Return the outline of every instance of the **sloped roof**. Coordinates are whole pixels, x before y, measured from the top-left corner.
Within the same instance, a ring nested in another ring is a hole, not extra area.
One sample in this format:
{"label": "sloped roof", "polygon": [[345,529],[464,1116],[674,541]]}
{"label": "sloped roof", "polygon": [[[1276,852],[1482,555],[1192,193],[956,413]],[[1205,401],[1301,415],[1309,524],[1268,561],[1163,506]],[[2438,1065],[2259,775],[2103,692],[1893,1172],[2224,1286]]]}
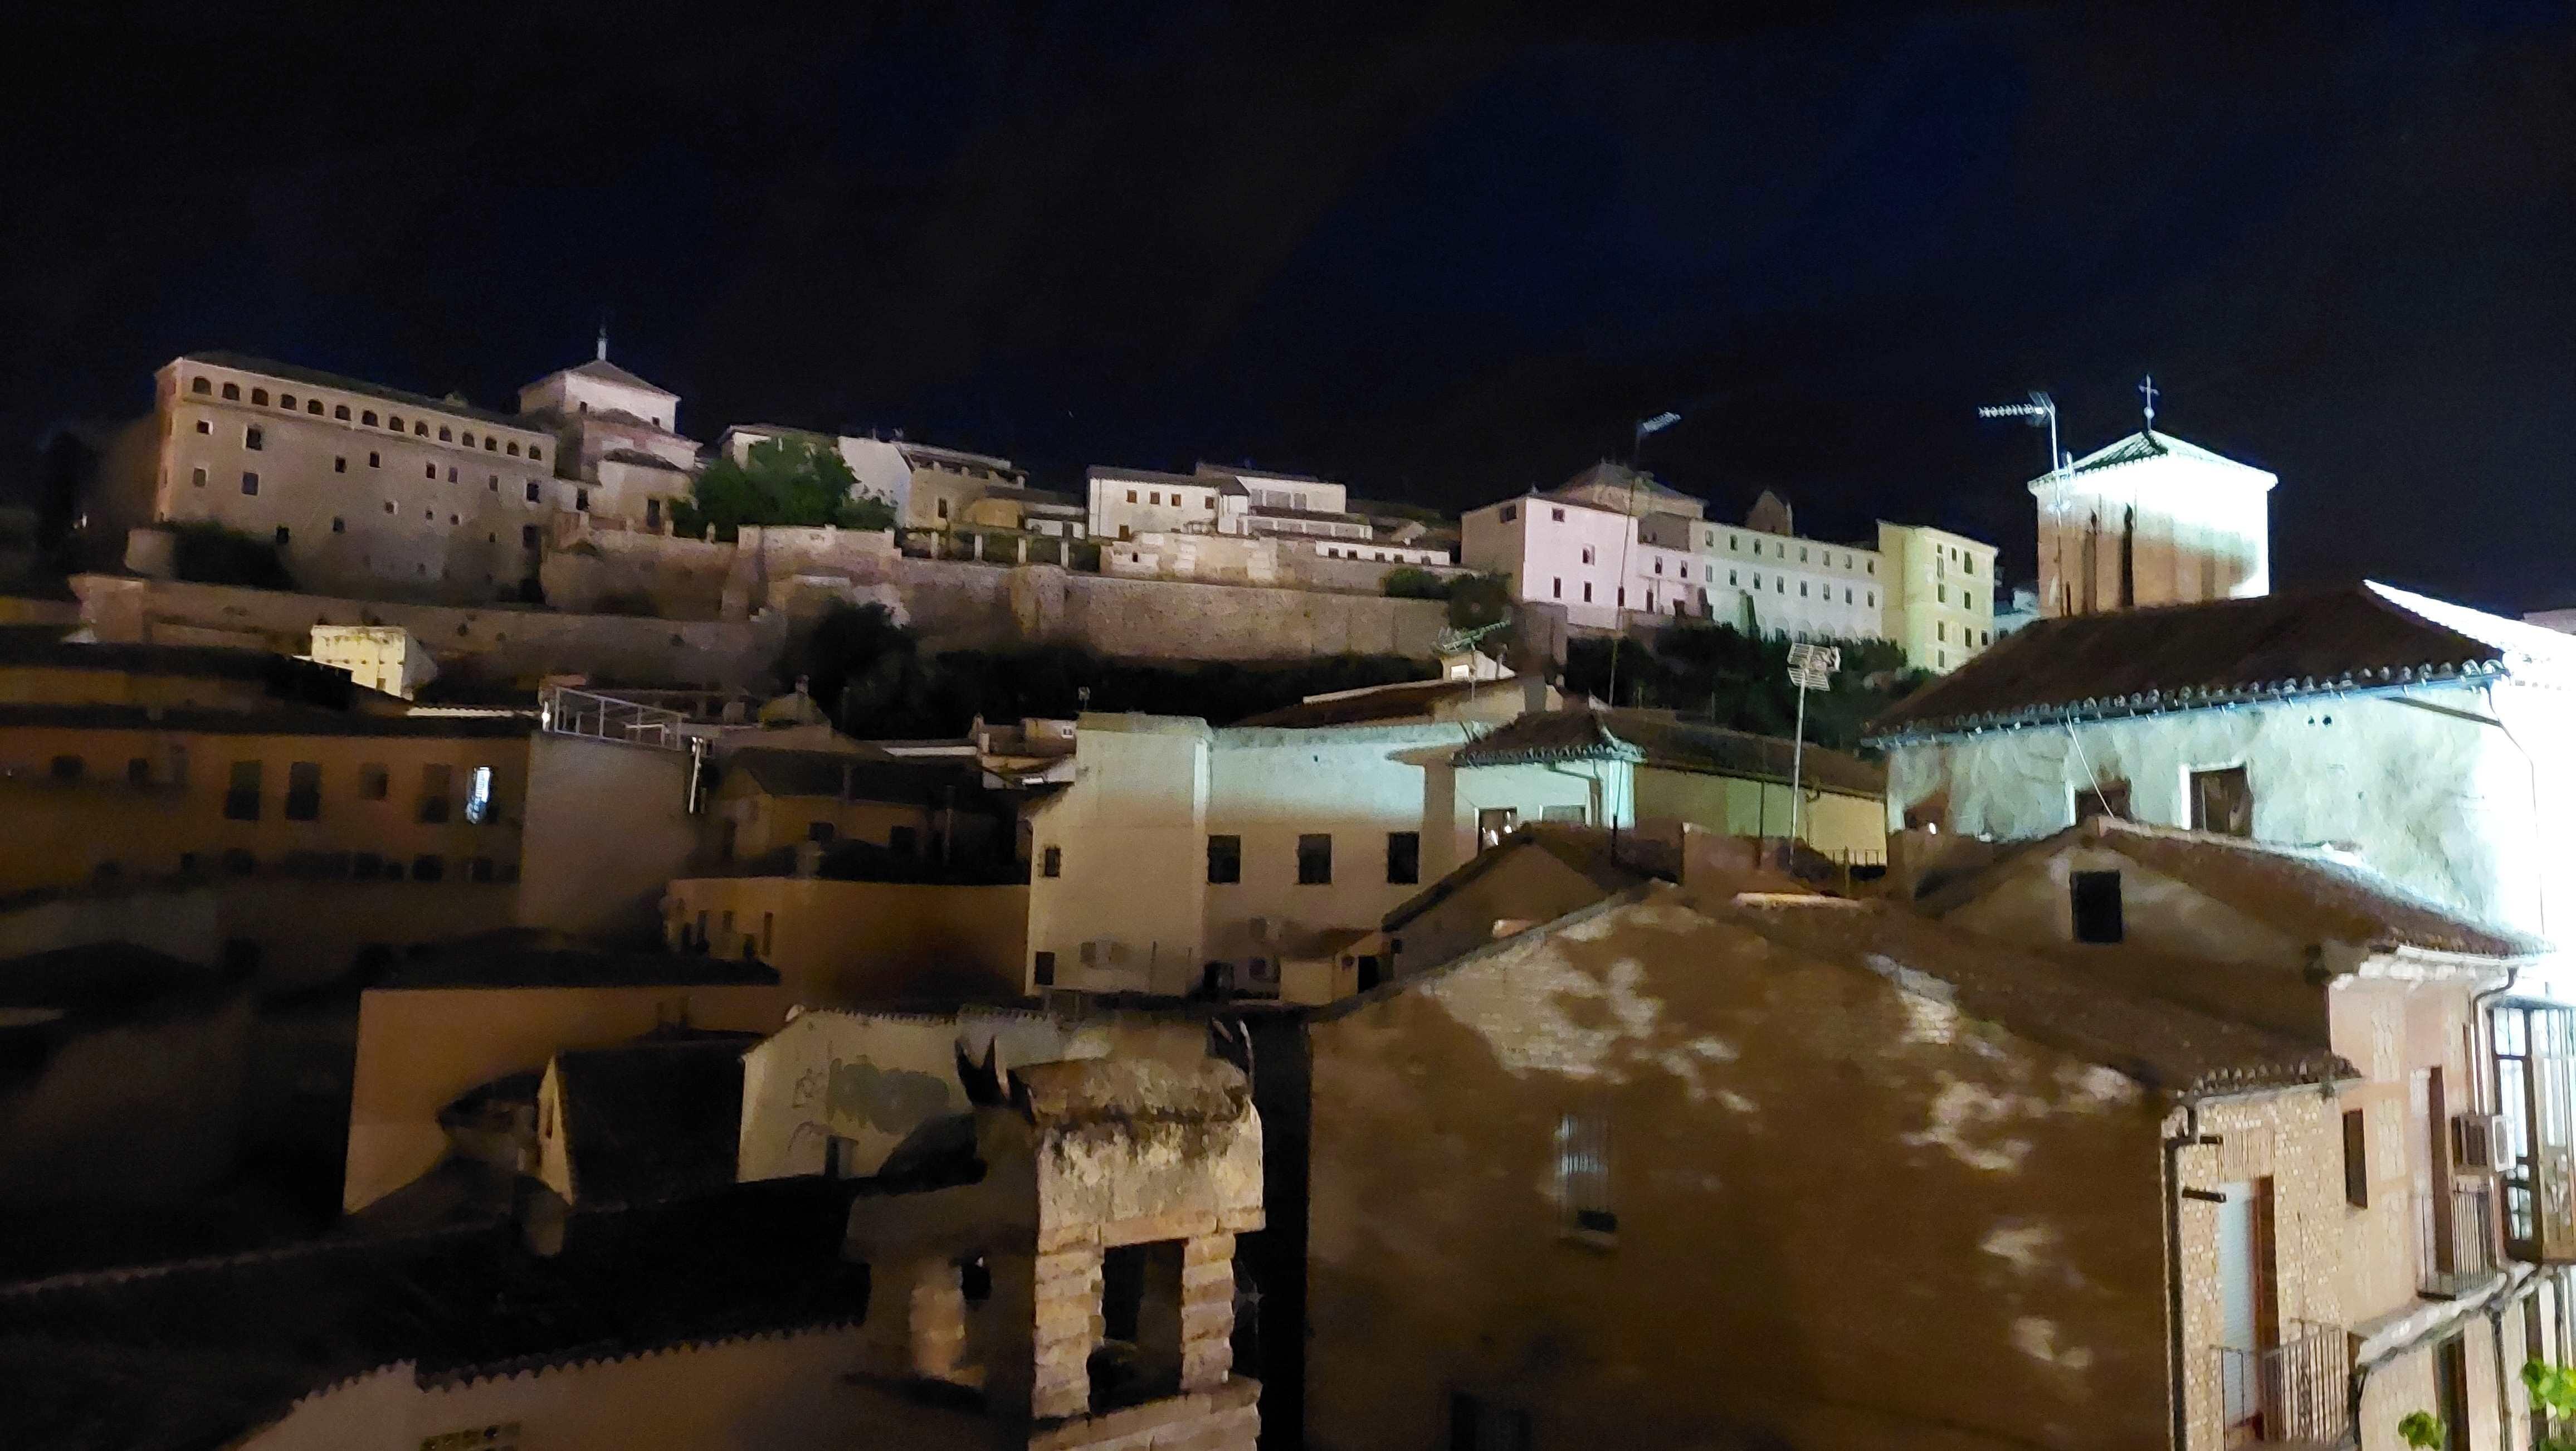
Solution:
{"label": "sloped roof", "polygon": [[1610,730],[1599,711],[1576,709],[1526,713],[1461,746],[1450,758],[1456,767],[1473,767],[1585,760],[1645,761],[1646,753]]}
{"label": "sloped roof", "polygon": [[558,1053],[554,1064],[562,1097],[562,1121],[575,1196],[584,1208],[653,1202],[683,1197],[732,1184],[736,1178],[741,1127],[742,1057],[761,1037],[751,1033],[697,1033],[686,1036],[656,1037],[606,1048]]}
{"label": "sloped roof", "polygon": [[2050,840],[2054,843],[2079,834],[2259,920],[2268,921],[2303,939],[2339,941],[2365,947],[2403,946],[2444,953],[2505,958],[2539,957],[2552,949],[2543,939],[2485,924],[2424,897],[2362,865],[2319,851],[2102,817]]}
{"label": "sloped roof", "polygon": [[2366,581],[2337,589],[2042,619],[2004,636],[1957,671],[1933,681],[1869,725],[1872,743],[1899,742],[1988,729],[2138,715],[2515,676],[2576,680],[2576,638]]}
{"label": "sloped roof", "polygon": [[660,397],[676,400],[678,395],[606,360],[596,358],[563,371],[569,374],[612,383],[644,391]]}
{"label": "sloped roof", "polygon": [[183,354],[180,360],[268,376],[277,379],[368,396],[418,409],[472,419],[548,439],[549,431],[526,418],[353,378],[228,350],[206,350]]}
{"label": "sloped roof", "polygon": [[1705,502],[1662,483],[1649,472],[1604,459],[1583,470],[1554,489],[1543,491],[1546,498],[1566,498],[1588,487],[1610,487],[1626,492],[1632,490],[1638,498],[1646,500],[1670,500],[1690,503],[1704,508]]}
{"label": "sloped roof", "polygon": [[1783,783],[1791,781],[1793,766],[1808,786],[1877,800],[1886,795],[1885,767],[1809,742],[1801,753],[1791,740],[1681,720],[1665,712],[1614,709],[1603,712],[1613,731],[1643,752],[1647,766]]}
{"label": "sloped roof", "polygon": [[2332,1081],[2358,1076],[2348,1062],[2321,1047],[2278,1033],[2220,1019],[2171,1002],[2117,990],[2064,965],[1929,921],[1888,903],[1776,896],[1740,899],[1710,911],[1795,951],[1867,970],[1913,993],[1947,1003],[1972,1017],[1998,1023],[2016,1035],[2114,1070],[2149,1088],[2170,1093],[2221,1092]]}
{"label": "sloped roof", "polygon": [[1497,845],[1483,851],[1387,913],[1380,923],[1383,930],[1395,931],[1490,872],[1515,853],[1541,851],[1600,888],[1605,897],[1654,881],[1678,882],[1682,869],[1674,842],[1632,832],[1614,832],[1604,828],[1543,822],[1523,825]]}
{"label": "sloped roof", "polygon": [[[2270,473],[2172,436],[2148,430],[2120,439],[2076,460],[2071,467],[2073,474],[2082,475],[2160,457],[2174,457],[2216,465],[2268,480],[2276,477]],[[2045,483],[2053,475],[2042,475],[2034,484]]]}
{"label": "sloped roof", "polygon": [[648,467],[675,473],[686,474],[690,471],[686,467],[646,450],[622,447],[608,450],[599,456],[602,462],[616,462],[635,466]]}

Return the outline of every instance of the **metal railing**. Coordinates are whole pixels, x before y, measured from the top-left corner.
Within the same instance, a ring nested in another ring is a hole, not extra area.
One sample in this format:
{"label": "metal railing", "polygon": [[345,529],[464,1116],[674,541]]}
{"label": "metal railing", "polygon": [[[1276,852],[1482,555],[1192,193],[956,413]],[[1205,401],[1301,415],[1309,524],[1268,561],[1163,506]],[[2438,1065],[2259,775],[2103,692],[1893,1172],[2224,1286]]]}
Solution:
{"label": "metal railing", "polygon": [[2477,1180],[2453,1182],[2451,1193],[2448,1272],[2455,1277],[2483,1277],[2497,1272],[2500,1267],[2495,1247],[2492,1208],[2494,1190],[2488,1182]]}
{"label": "metal railing", "polygon": [[2293,1321],[2282,1343],[2259,1349],[2221,1347],[2218,1351],[2223,1418],[2232,1438],[2239,1428],[2250,1428],[2257,1443],[2307,1442],[2334,1443],[2345,1437],[2350,1427],[2349,1387],[2351,1360],[2350,1336],[2340,1327]]}
{"label": "metal railing", "polygon": [[552,687],[545,692],[541,702],[540,725],[543,731],[676,750],[689,749],[684,730],[685,718],[680,712],[567,687]]}

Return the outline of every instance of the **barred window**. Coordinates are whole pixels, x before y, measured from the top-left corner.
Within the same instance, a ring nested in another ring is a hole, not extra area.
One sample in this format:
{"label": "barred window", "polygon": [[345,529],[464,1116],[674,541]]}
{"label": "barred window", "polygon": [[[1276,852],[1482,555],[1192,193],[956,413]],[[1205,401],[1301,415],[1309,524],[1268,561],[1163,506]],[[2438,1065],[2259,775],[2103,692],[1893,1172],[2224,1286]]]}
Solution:
{"label": "barred window", "polygon": [[1596,1114],[1563,1114],[1556,1133],[1557,1176],[1568,1229],[1607,1236],[1617,1232],[1617,1217],[1611,1202],[1609,1167],[1609,1134],[1606,1120]]}

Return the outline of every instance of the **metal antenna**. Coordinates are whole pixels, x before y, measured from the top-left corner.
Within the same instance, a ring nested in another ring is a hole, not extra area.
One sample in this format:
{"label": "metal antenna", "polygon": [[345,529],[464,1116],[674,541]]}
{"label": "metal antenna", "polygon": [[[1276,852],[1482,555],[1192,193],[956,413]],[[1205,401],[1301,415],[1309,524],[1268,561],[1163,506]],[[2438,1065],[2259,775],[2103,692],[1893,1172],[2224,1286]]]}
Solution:
{"label": "metal antenna", "polygon": [[[2051,483],[2047,512],[2054,523],[2063,514],[2065,485],[2071,472],[2071,456],[2061,451],[2059,444],[2057,407],[2046,391],[2033,390],[2022,403],[1982,406],[1976,410],[1980,418],[2022,418],[2035,427],[2045,426],[2048,430]],[[2059,531],[2057,568],[2061,594],[2065,593],[2062,531]]]}

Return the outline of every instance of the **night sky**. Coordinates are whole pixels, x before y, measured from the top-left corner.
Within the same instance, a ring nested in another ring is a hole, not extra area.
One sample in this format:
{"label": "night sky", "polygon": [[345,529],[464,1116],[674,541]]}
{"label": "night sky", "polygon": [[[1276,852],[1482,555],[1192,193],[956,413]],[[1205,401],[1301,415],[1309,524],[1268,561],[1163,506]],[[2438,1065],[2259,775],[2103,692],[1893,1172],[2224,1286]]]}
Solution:
{"label": "night sky", "polygon": [[2079,454],[2137,426],[2137,377],[2153,371],[2169,431],[2274,470],[2275,580],[2286,586],[2372,576],[2501,609],[2576,604],[2576,21],[2563,6],[2474,5],[2478,20],[2331,5],[1883,8],[1682,32],[1599,19],[1583,30],[1375,7],[1295,7],[1295,32],[1241,10],[946,5],[712,24],[653,8],[399,6],[362,20],[205,4],[129,19],[70,5],[45,34],[1,34],[0,491],[22,481],[53,426],[142,412],[152,369],[182,350],[224,346],[508,408],[519,384],[584,357],[605,309],[615,360],[683,394],[683,428],[708,441],[730,421],[884,430],[1018,458],[1044,487],[1074,488],[1089,462],[1184,468],[1201,457],[1330,475],[1362,494],[1454,508],[1564,479],[1666,407],[1687,419],[1647,444],[1647,465],[1733,517],[1766,485],[1792,499],[1803,533],[1863,538],[1874,515],[1933,521],[1996,541],[2026,574],[2039,435],[1972,419],[1973,406],[2052,389]]}

